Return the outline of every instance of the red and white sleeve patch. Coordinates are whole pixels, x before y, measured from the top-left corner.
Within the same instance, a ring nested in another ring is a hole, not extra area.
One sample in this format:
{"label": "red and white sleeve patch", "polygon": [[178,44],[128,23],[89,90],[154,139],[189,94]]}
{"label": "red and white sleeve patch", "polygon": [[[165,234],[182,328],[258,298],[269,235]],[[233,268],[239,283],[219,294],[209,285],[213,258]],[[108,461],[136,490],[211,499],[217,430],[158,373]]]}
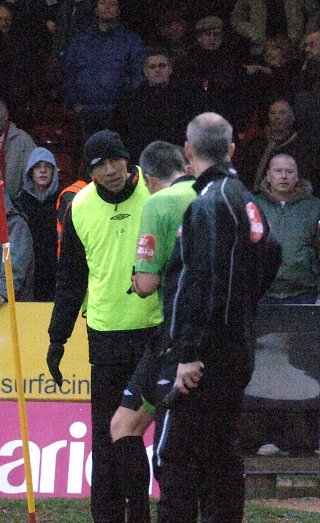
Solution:
{"label": "red and white sleeve patch", "polygon": [[259,211],[257,207],[253,202],[249,202],[246,206],[246,211],[249,219],[250,227],[250,239],[253,243],[257,243],[263,236],[264,232],[264,228],[262,219]]}
{"label": "red and white sleeve patch", "polygon": [[145,234],[140,237],[138,245],[137,254],[137,258],[141,260],[153,260],[155,254],[156,244],[156,237],[150,234]]}

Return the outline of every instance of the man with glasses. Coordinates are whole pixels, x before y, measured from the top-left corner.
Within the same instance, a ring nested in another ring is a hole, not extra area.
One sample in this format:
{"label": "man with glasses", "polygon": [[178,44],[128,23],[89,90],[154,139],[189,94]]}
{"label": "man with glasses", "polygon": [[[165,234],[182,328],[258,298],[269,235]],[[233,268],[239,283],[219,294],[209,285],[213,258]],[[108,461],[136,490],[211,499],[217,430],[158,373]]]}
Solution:
{"label": "man with glasses", "polygon": [[168,51],[161,48],[152,48],[147,53],[144,63],[145,82],[129,96],[125,97],[119,105],[115,121],[115,126],[127,145],[132,159],[137,162],[142,151],[149,143],[158,140],[164,140],[182,146],[184,142],[184,132],[189,115],[193,113],[193,105],[191,94],[179,86],[174,85],[171,81],[173,66]]}

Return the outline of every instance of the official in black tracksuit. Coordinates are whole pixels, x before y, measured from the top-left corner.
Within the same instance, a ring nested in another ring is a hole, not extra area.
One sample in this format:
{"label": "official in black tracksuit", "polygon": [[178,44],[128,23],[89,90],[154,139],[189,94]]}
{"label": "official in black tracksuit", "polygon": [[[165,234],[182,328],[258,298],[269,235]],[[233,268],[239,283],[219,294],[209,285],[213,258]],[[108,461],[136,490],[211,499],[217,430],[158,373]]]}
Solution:
{"label": "official in black tracksuit", "polygon": [[158,514],[160,523],[195,523],[197,519],[197,505],[196,500],[200,500],[203,522],[242,523],[244,499],[244,473],[242,461],[235,448],[236,428],[245,388],[252,376],[254,357],[254,311],[258,301],[275,276],[281,257],[279,247],[268,241],[269,231],[263,214],[252,201],[252,196],[238,179],[235,171],[228,162],[233,151],[231,126],[220,116],[214,113],[203,113],[190,122],[187,131],[186,152],[197,179],[195,187],[199,196],[189,207],[185,213],[182,230],[182,251],[183,267],[175,300],[171,331],[172,341],[167,360],[178,364],[176,387],[180,393],[180,400],[164,412],[159,412],[156,434],[155,459],[161,492]]}

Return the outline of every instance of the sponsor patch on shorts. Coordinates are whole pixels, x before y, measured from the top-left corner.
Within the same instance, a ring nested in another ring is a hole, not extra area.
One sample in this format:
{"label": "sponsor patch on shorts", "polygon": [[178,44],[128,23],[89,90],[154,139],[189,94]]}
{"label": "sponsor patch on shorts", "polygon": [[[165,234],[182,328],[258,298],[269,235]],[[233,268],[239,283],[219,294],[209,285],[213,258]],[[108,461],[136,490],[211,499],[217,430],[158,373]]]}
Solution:
{"label": "sponsor patch on shorts", "polygon": [[140,237],[138,245],[137,254],[137,258],[141,260],[153,260],[155,254],[156,242],[156,237],[150,234],[145,234]]}
{"label": "sponsor patch on shorts", "polygon": [[257,243],[263,236],[264,232],[264,228],[262,219],[259,211],[257,207],[254,202],[249,202],[246,206],[246,211],[249,219],[250,227],[250,239],[253,243]]}

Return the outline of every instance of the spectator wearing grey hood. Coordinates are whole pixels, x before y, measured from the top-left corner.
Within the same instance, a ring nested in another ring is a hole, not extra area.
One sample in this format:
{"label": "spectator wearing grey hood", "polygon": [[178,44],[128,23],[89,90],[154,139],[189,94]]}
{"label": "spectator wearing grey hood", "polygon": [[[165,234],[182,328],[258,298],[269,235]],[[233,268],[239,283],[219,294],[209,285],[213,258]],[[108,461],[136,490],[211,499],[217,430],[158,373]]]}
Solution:
{"label": "spectator wearing grey hood", "polygon": [[35,301],[53,301],[55,293],[55,289],[57,262],[57,241],[56,218],[56,203],[58,196],[58,172],[56,162],[52,153],[48,150],[42,147],[37,147],[32,152],[29,157],[25,174],[23,189],[15,200],[15,204],[20,207],[27,217],[33,239],[35,258],[35,290],[34,297]]}
{"label": "spectator wearing grey hood", "polygon": [[[5,190],[5,206],[8,230],[10,241],[10,251],[12,270],[14,288],[16,301],[33,301],[34,283],[34,257],[32,236],[28,226],[26,218],[16,209],[15,209],[7,192]],[[4,263],[0,258],[0,306],[4,304],[7,300],[7,290]]]}

